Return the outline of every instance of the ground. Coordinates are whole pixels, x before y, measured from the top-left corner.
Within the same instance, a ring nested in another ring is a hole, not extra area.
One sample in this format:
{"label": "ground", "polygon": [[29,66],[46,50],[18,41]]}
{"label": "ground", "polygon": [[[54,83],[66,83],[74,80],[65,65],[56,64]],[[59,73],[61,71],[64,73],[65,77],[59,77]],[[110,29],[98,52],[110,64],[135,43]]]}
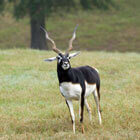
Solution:
{"label": "ground", "polygon": [[74,67],[84,65],[89,65],[95,67],[99,70],[101,78],[101,97],[102,119],[103,123],[100,127],[94,99],[92,95],[87,99],[92,109],[92,122],[90,123],[87,111],[84,112],[84,118],[85,134],[81,134],[81,129],[78,112],[79,103],[74,101],[74,107],[76,118],[76,134],[73,135],[70,115],[64,99],[59,90],[56,69],[56,62],[49,63],[42,61],[46,58],[52,57],[56,55],[54,52],[39,51],[35,51],[27,49],[14,49],[12,50],[1,50],[0,53],[0,122],[0,139],[39,139],[111,139],[140,139],[140,101],[139,103],[140,95],[140,62],[139,64],[140,56],[138,53],[102,52],[95,51],[93,52],[81,51],[81,54],[71,60],[71,65]]}

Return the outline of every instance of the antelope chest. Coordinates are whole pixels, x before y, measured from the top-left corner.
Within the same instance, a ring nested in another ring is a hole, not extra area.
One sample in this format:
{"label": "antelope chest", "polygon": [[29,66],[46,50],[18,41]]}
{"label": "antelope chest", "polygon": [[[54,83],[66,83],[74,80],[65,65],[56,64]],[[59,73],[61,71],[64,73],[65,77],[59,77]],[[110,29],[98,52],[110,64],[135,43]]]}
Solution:
{"label": "antelope chest", "polygon": [[78,84],[76,84],[69,82],[64,82],[60,84],[60,91],[61,93],[66,99],[70,100],[75,99],[75,100],[79,100],[81,96],[82,89],[80,85],[81,84],[76,83]]}

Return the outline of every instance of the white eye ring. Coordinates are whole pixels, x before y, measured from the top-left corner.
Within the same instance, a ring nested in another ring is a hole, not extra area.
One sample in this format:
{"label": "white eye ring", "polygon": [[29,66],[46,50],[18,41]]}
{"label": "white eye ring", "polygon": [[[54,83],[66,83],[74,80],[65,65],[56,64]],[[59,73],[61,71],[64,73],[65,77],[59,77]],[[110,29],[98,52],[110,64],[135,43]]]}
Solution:
{"label": "white eye ring", "polygon": [[61,62],[62,58],[59,56],[58,55],[57,59],[59,63]]}

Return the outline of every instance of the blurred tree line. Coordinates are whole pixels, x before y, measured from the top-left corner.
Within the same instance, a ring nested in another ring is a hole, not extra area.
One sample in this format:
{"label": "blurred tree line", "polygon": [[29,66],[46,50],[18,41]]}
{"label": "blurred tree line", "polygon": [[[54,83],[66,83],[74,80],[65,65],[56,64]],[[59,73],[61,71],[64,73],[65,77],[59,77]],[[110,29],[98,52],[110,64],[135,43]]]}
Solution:
{"label": "blurred tree line", "polygon": [[6,3],[8,2],[13,3],[14,8],[13,13],[14,17],[18,19],[22,18],[27,15],[30,17],[31,36],[31,48],[43,50],[44,49],[48,49],[46,40],[45,35],[45,34],[41,29],[40,31],[40,27],[41,25],[44,29],[45,28],[45,24],[46,18],[48,18],[53,13],[57,13],[57,11],[65,11],[69,12],[71,8],[74,9],[78,8],[77,7],[77,5],[82,7],[84,11],[85,10],[92,9],[95,7],[102,9],[108,9],[110,5],[114,5],[113,0],[0,0],[0,11],[1,13],[4,9]]}

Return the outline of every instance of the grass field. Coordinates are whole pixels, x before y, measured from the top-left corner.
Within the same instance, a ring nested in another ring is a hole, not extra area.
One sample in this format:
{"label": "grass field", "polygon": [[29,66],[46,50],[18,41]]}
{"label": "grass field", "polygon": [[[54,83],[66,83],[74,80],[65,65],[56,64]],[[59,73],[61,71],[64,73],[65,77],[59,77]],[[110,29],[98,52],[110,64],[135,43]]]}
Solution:
{"label": "grass field", "polygon": [[48,63],[43,61],[45,58],[52,57],[56,54],[52,52],[39,51],[15,49],[13,50],[1,50],[0,53],[0,139],[3,140],[11,139],[15,140],[34,139],[59,139],[57,140],[64,139],[106,139],[104,140],[113,139],[136,140],[140,139],[140,63],[140,55],[136,53],[121,53],[97,52],[99,51],[91,52],[83,52],[77,57],[72,59],[71,63],[73,67],[84,65],[88,65],[96,67],[100,71],[101,81],[101,98],[102,116],[103,122],[102,126],[99,126],[94,99],[91,95],[88,99],[89,103],[92,108],[93,121],[90,123],[87,111],[85,109],[84,116],[85,134],[81,134],[81,127],[80,127],[78,111],[79,103],[74,101],[74,106],[76,118],[76,134],[73,135],[70,115],[64,99],[60,93],[57,79],[56,66],[56,62]]}
{"label": "grass field", "polygon": [[[110,51],[131,52],[140,52],[140,45],[139,47],[140,41],[140,7],[139,9],[140,1],[138,0],[123,0],[115,0],[116,5],[118,5],[118,9],[111,9],[107,11],[100,11],[96,9],[92,11],[78,11],[71,13],[65,13],[58,16],[54,14],[49,18],[46,19],[46,27],[49,32],[51,37],[55,40],[57,45],[62,49],[65,49],[69,39],[70,39],[74,28],[78,23],[79,25],[77,32],[77,40],[74,42],[78,49],[87,50],[103,50]],[[0,49],[15,48],[30,48],[30,21],[28,17],[23,18],[17,21],[12,17],[11,13],[10,8],[5,12],[4,11],[4,16],[0,16]]]}

